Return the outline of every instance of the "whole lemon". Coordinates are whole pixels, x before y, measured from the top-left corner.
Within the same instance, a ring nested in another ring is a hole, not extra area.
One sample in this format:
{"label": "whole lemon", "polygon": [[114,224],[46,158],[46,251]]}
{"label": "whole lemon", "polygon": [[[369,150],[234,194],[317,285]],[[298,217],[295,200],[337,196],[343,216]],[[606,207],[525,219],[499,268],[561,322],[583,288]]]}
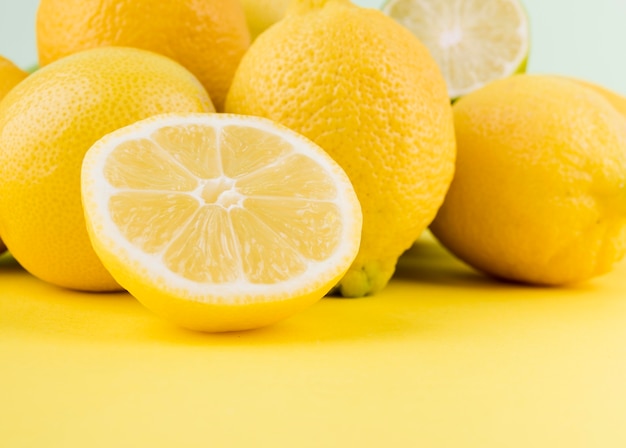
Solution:
{"label": "whole lemon", "polygon": [[249,30],[251,35],[251,39],[253,40],[266,29],[283,18],[287,10],[290,0],[241,0],[244,10]]}
{"label": "whole lemon", "polygon": [[433,234],[454,254],[477,269],[499,278],[535,284],[557,285],[578,282],[609,271],[626,252],[626,123],[623,116],[602,96],[579,83],[556,77],[533,75],[518,75],[491,84],[468,95],[454,104],[454,114],[458,149],[456,173],[445,201],[431,227]]}
{"label": "whole lemon", "polygon": [[104,46],[124,46],[140,48],[157,52],[178,61],[197,77],[209,93],[216,108],[221,111],[233,74],[242,56],[249,46],[250,37],[243,8],[238,0],[163,0],[159,1],[141,0],[40,0],[35,24],[40,67],[77,51]]}
{"label": "whole lemon", "polygon": [[[12,88],[28,76],[28,73],[22,70],[10,61],[2,56],[0,56],[0,101]],[[0,253],[5,252],[6,248],[4,242],[0,239]]]}
{"label": "whole lemon", "polygon": [[83,156],[93,143],[106,134],[140,119],[164,112],[201,112],[214,110],[207,93],[193,75],[177,63],[163,56],[137,49],[109,47],[82,52],[62,59],[35,72],[13,89],[0,104],[0,233],[12,254],[23,267],[41,279],[59,286],[82,290],[114,290],[120,288],[102,265],[92,248],[87,235],[81,202],[80,175]]}
{"label": "whole lemon", "polygon": [[453,175],[455,148],[452,114],[444,79],[427,49],[407,30],[379,11],[357,7],[346,0],[298,0],[289,9],[286,17],[257,38],[240,64],[227,99],[226,110],[235,113],[263,116],[279,122],[311,139],[323,148],[344,168],[354,185],[363,209],[364,220],[361,247],[355,262],[338,286],[342,295],[356,297],[377,292],[385,286],[394,272],[397,259],[413,243],[432,220],[442,202]]}

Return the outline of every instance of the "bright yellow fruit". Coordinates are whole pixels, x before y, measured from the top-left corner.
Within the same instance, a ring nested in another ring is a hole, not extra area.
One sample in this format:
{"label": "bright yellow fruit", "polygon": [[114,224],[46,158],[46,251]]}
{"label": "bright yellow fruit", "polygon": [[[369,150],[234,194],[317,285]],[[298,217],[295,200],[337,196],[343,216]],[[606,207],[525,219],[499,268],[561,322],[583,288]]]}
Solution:
{"label": "bright yellow fruit", "polygon": [[111,47],[82,52],[65,58],[35,72],[13,89],[0,104],[0,233],[12,254],[29,272],[46,281],[63,287],[85,290],[111,290],[120,288],[102,265],[92,248],[85,227],[80,195],[80,171],[83,157],[88,148],[103,135],[143,118],[166,112],[201,112],[214,110],[207,93],[193,75],[174,61],[156,54],[136,49]]}
{"label": "bright yellow fruit", "polygon": [[[1,56],[0,57],[0,102],[8,92],[20,82],[28,76],[28,73],[22,70],[9,60]],[[6,251],[6,247],[3,241],[0,239],[0,253]]]}
{"label": "bright yellow fruit", "polygon": [[440,67],[446,80],[450,97],[454,99],[467,94],[494,80],[525,71],[530,46],[529,23],[527,15],[520,0],[388,0],[383,7],[384,12],[409,29],[427,46]]}
{"label": "bright yellow fruit", "polygon": [[224,100],[237,65],[249,45],[250,38],[243,9],[238,0],[208,0],[202,1],[184,0],[41,0],[37,11],[36,30],[40,66],[81,50],[105,46],[129,46],[157,52],[178,61],[196,76],[208,91],[217,110],[222,110]]}
{"label": "bright yellow fruit", "polygon": [[290,0],[241,0],[252,39],[253,40],[266,29],[283,18],[287,10]]}
{"label": "bright yellow fruit", "polygon": [[169,114],[150,118],[105,136],[87,152],[82,169],[82,196],[87,224],[95,250],[114,277],[143,304],[165,318],[184,327],[205,331],[229,331],[255,328],[273,323],[306,308],[320,299],[334,286],[350,266],[359,248],[362,217],[357,197],[346,174],[321,148],[298,134],[268,120],[224,114]]}
{"label": "bright yellow fruit", "polygon": [[418,237],[431,221],[442,202],[453,174],[455,147],[451,108],[442,76],[426,48],[408,31],[378,11],[358,7],[345,0],[312,1],[301,0],[293,4],[285,18],[258,37],[242,60],[227,98],[226,111],[270,118],[308,137],[327,151],[347,172],[356,190],[363,208],[364,220],[361,249],[353,265],[339,285],[339,292],[345,296],[357,297],[381,291],[392,275],[398,258]]}
{"label": "bright yellow fruit", "polygon": [[0,101],[11,89],[28,76],[28,73],[18,67],[9,60],[1,56],[0,57]]}
{"label": "bright yellow fruit", "polygon": [[593,90],[597,93],[604,97],[608,102],[624,116],[626,117],[626,97],[623,96],[611,90],[597,84],[579,79],[567,78],[584,86]]}
{"label": "bright yellow fruit", "polygon": [[434,234],[449,250],[474,267],[496,277],[535,284],[557,285],[578,282],[608,272],[626,251],[626,129],[624,118],[603,98],[592,90],[562,78],[546,76],[517,75],[508,79],[497,81],[459,100],[454,106],[454,112],[458,149],[456,174],[444,203],[431,227]]}

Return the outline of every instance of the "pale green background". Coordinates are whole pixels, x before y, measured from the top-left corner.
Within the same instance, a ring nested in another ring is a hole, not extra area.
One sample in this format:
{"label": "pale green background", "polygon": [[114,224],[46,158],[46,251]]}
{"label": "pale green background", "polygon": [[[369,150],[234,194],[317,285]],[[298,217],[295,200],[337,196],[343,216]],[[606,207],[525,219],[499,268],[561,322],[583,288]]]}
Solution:
{"label": "pale green background", "polygon": [[[623,48],[626,41],[626,0],[524,0],[531,20],[532,48],[529,62],[528,71],[539,73],[556,73],[579,77],[602,84],[626,95],[626,53]],[[36,62],[34,28],[34,19],[38,0],[0,0],[0,53],[26,69]],[[379,0],[356,0],[359,5],[371,7],[378,7],[383,3]]]}

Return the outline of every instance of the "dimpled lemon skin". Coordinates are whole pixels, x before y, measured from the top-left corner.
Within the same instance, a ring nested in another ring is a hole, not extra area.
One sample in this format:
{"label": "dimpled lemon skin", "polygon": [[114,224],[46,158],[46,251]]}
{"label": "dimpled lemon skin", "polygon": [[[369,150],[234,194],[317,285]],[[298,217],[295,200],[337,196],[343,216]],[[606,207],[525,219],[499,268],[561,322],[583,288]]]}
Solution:
{"label": "dimpled lemon skin", "polygon": [[626,127],[623,117],[602,96],[578,83],[555,77],[532,75],[518,75],[491,84],[459,100],[454,107],[454,112],[458,149],[456,174],[444,203],[431,227],[433,233],[445,247],[472,266],[495,277],[534,284],[557,285],[580,282],[608,271],[626,252]]}
{"label": "dimpled lemon skin", "polygon": [[250,38],[243,7],[238,0],[158,0],[41,0],[38,7],[36,21],[37,46],[40,67],[72,53],[92,48],[107,46],[121,46],[134,47],[157,52],[178,61],[197,77],[209,93],[216,108],[221,111],[233,74],[242,56],[249,46]]}
{"label": "dimpled lemon skin", "polygon": [[94,142],[109,132],[155,114],[169,112],[205,112],[214,110],[207,93],[192,74],[171,59],[143,50],[110,47],[82,52],[60,60],[32,74],[9,93],[0,104],[0,233],[12,254],[24,268],[44,281],[67,288],[94,291],[116,290],[120,288],[103,266],[93,250],[87,234],[81,202],[80,175],[83,156]]}
{"label": "dimpled lemon skin", "polygon": [[453,175],[455,148],[452,114],[444,80],[429,52],[410,32],[378,11],[358,7],[347,1],[324,1],[294,2],[286,17],[259,36],[242,60],[227,98],[226,108],[229,112],[262,116],[281,123],[311,139],[328,152],[345,170],[353,183],[363,209],[363,231],[359,255],[336,289],[342,296],[357,297],[375,293],[383,289],[393,274],[398,257],[410,247],[432,220],[442,202]]}

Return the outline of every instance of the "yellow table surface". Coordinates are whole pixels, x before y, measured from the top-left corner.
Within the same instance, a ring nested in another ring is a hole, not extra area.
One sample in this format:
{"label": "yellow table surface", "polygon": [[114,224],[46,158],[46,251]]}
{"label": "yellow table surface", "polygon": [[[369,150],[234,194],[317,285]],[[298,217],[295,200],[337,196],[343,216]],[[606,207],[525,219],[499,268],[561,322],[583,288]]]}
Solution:
{"label": "yellow table surface", "polygon": [[395,278],[379,296],[353,300],[326,298],[307,311],[271,327],[255,331],[225,334],[202,334],[179,329],[155,317],[127,294],[87,294],[55,288],[30,276],[8,257],[0,258],[0,446],[4,448],[31,447],[358,447],[408,447],[447,448],[536,447],[599,448],[626,447],[626,263],[619,264],[614,272],[581,286],[565,288],[535,288],[496,282],[476,273],[451,257],[430,238],[423,238],[402,260]]}

